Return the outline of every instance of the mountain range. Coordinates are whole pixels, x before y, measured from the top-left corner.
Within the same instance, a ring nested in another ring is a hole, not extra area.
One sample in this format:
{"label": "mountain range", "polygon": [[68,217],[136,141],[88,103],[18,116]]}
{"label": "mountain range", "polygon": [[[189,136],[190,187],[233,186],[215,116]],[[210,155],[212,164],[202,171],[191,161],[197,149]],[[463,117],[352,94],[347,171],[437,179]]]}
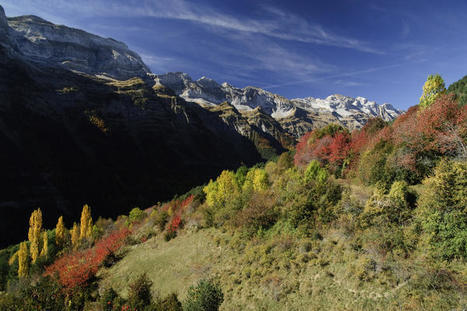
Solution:
{"label": "mountain range", "polygon": [[203,77],[195,81],[186,73],[177,72],[157,75],[151,74],[157,85],[163,85],[172,89],[181,97],[187,101],[197,103],[206,108],[218,105],[224,102],[228,102],[243,114],[258,108],[276,120],[281,126],[285,130],[296,138],[313,129],[331,123],[338,123],[352,130],[363,126],[369,118],[379,117],[386,121],[391,121],[403,112],[388,104],[379,105],[375,102],[362,97],[354,98],[337,94],[331,95],[324,99],[310,97],[304,98],[289,99],[256,87],[237,88],[225,82],[221,84],[209,78]]}
{"label": "mountain range", "polygon": [[332,95],[325,99],[308,98],[291,100],[255,87],[236,88],[226,83],[220,84],[206,77],[195,81],[183,73],[152,74],[140,57],[123,43],[109,38],[102,38],[84,31],[54,24],[35,16],[7,17],[0,5],[0,168],[2,172],[3,185],[0,190],[0,208],[8,211],[8,217],[0,220],[0,246],[24,239],[27,215],[38,206],[47,211],[46,227],[53,225],[58,215],[64,215],[66,221],[76,220],[83,204],[90,203],[96,215],[116,216],[136,205],[144,207],[172,197],[219,174],[221,170],[246,165],[252,165],[289,149],[301,135],[310,130],[332,122],[339,123],[351,129],[360,127],[370,118],[378,116],[386,120],[391,120],[402,112],[387,104],[379,105],[366,99]]}

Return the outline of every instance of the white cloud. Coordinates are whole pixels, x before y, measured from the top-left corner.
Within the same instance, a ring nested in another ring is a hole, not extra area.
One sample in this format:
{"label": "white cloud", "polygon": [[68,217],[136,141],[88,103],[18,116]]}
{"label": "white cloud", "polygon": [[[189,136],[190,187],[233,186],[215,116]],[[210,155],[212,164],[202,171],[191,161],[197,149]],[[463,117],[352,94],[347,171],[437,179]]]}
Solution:
{"label": "white cloud", "polygon": [[382,54],[382,52],[371,47],[366,43],[353,38],[349,38],[335,34],[325,29],[320,25],[311,22],[299,16],[271,7],[263,7],[265,18],[255,19],[244,17],[240,18],[203,5],[190,3],[184,0],[159,0],[153,1],[147,0],[139,1],[131,0],[123,4],[115,2],[111,3],[101,0],[83,0],[78,3],[74,1],[56,0],[7,0],[7,5],[19,7],[28,7],[33,11],[44,11],[48,16],[52,16],[58,10],[64,10],[70,12],[79,12],[86,16],[145,16],[163,19],[172,19],[188,21],[210,27],[227,29],[233,31],[263,35],[277,39],[353,49],[364,52]]}

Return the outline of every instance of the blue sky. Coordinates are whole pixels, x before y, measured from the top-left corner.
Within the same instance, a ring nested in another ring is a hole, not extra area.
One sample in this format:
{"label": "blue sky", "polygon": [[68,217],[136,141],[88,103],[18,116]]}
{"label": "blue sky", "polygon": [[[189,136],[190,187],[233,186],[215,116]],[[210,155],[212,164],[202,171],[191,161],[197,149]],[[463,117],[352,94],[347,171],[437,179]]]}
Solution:
{"label": "blue sky", "polygon": [[312,96],[323,97],[336,93],[352,96],[364,96],[379,103],[388,102],[401,109],[417,104],[423,84],[429,74],[439,72],[448,85],[467,74],[467,1],[396,0],[390,1],[331,0],[323,1],[303,1],[201,0],[196,1],[182,0],[0,0],[8,16],[35,14],[56,23],[83,29],[89,32],[123,41],[132,49],[138,52],[153,72],[184,71],[195,79],[205,76],[240,87],[251,85],[261,87],[289,98]]}

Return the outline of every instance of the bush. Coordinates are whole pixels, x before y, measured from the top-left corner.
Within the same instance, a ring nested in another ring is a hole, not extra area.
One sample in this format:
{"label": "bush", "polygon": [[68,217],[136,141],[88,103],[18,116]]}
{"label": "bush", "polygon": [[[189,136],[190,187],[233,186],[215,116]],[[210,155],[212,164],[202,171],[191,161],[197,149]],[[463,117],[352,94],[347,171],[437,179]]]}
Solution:
{"label": "bush", "polygon": [[161,231],[164,231],[166,225],[169,219],[169,216],[167,211],[161,210],[157,212],[155,216],[155,223]]}
{"label": "bush", "polygon": [[432,255],[436,257],[440,257],[447,260],[451,260],[455,258],[467,259],[467,215],[466,211],[467,201],[467,163],[442,160],[436,168],[434,176],[425,180],[426,189],[425,194],[419,199],[418,218],[427,236]]}
{"label": "bush", "polygon": [[178,299],[177,295],[174,293],[170,294],[170,295],[158,302],[157,306],[154,310],[161,311],[181,311],[183,310],[181,302]]}
{"label": "bush", "polygon": [[100,300],[101,306],[103,311],[108,311],[119,310],[119,308],[123,303],[122,299],[119,296],[114,290],[111,286],[110,288],[106,289]]}
{"label": "bush", "polygon": [[22,300],[10,294],[0,292],[0,310],[5,311],[16,311],[21,309],[24,305]]}
{"label": "bush", "polygon": [[21,302],[21,307],[14,310],[39,310],[60,311],[64,309],[65,303],[65,296],[59,283],[49,277],[42,277],[36,282],[31,282],[31,280],[20,280],[18,286],[19,291],[18,291],[17,295]]}
{"label": "bush", "polygon": [[128,219],[129,223],[132,224],[140,221],[145,218],[146,214],[146,213],[139,208],[137,206],[130,211]]}
{"label": "bush", "polygon": [[144,308],[151,305],[152,300],[151,289],[152,283],[149,279],[145,273],[141,275],[135,280],[129,286],[128,302],[133,309],[140,310],[144,310]]}
{"label": "bush", "polygon": [[184,311],[217,311],[222,303],[224,298],[222,291],[219,285],[215,283],[211,280],[200,280],[196,286],[191,286],[188,291],[187,298],[184,305]]}
{"label": "bush", "polygon": [[275,200],[271,193],[257,193],[253,194],[246,207],[238,213],[236,215],[233,221],[234,225],[238,227],[242,227],[244,229],[250,234],[254,234],[260,229],[268,229],[273,226],[276,222],[278,217],[278,213],[274,210]]}

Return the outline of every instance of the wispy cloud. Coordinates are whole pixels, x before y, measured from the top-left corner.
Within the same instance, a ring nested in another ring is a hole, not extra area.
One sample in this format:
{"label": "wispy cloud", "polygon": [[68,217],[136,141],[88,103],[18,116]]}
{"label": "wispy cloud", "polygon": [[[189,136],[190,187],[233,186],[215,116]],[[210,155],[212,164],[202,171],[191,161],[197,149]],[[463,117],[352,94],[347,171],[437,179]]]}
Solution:
{"label": "wispy cloud", "polygon": [[334,81],[334,84],[339,86],[348,87],[356,87],[365,85],[365,83],[355,81],[345,80],[338,79]]}
{"label": "wispy cloud", "polygon": [[333,79],[340,79],[344,77],[348,77],[361,75],[378,71],[385,70],[393,68],[400,67],[404,65],[404,63],[394,64],[385,66],[373,67],[361,70],[347,72],[343,72],[336,74],[318,77],[309,79],[297,80],[284,83],[265,86],[262,88],[268,90],[282,87],[287,86],[298,85],[307,83],[316,82]]}
{"label": "wispy cloud", "polygon": [[327,30],[321,25],[314,23],[294,14],[272,7],[263,7],[264,17],[260,19],[244,17],[239,17],[219,11],[213,7],[181,0],[136,1],[132,0],[122,3],[115,1],[109,4],[108,1],[96,0],[85,0],[78,3],[72,1],[56,0],[7,0],[12,5],[27,5],[34,9],[46,11],[50,17],[56,9],[61,9],[73,12],[81,12],[87,16],[144,16],[162,19],[171,19],[187,21],[214,28],[222,28],[239,32],[258,34],[277,39],[352,49],[369,53],[383,54],[383,52],[371,47],[368,43],[352,38],[339,35]]}

